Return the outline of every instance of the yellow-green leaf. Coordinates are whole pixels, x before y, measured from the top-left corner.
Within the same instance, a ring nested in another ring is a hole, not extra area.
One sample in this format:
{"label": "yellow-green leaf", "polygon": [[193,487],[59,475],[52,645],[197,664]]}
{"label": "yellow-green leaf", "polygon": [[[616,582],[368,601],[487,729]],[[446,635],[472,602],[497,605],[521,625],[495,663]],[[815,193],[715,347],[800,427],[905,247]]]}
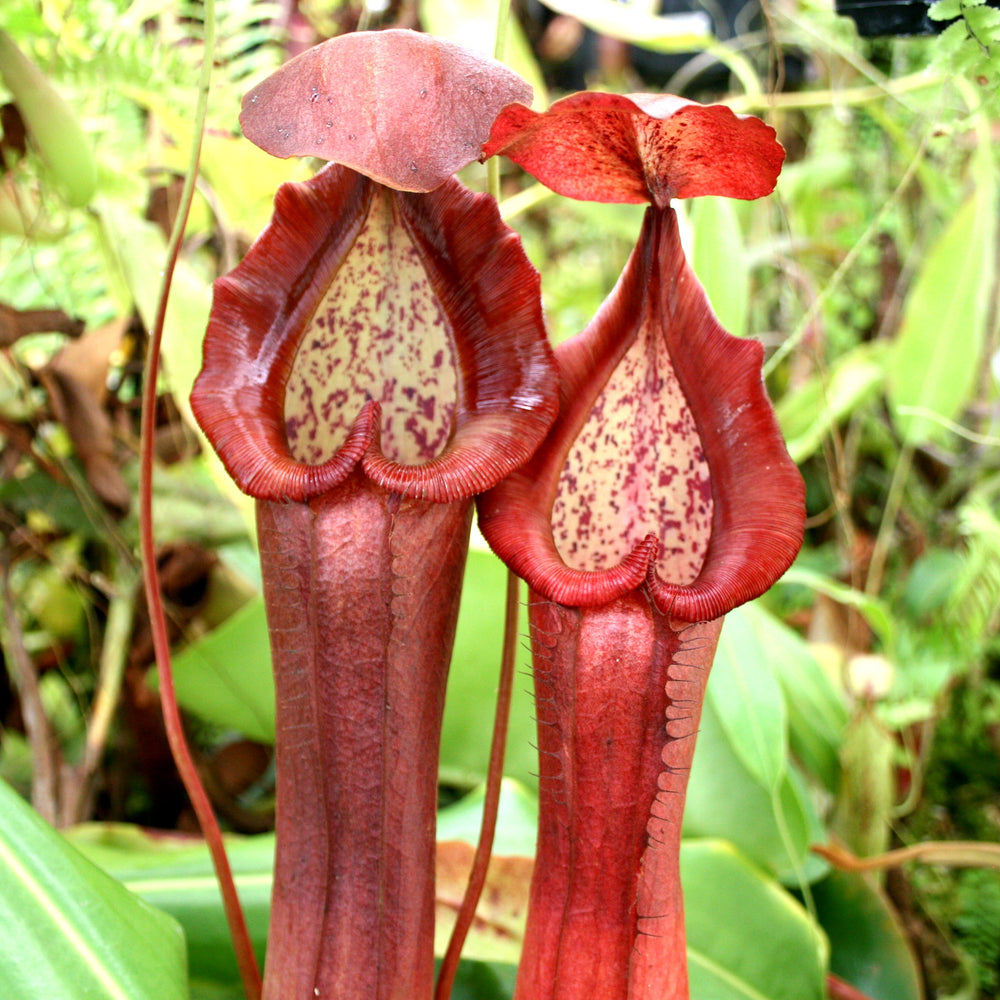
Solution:
{"label": "yellow-green leaf", "polygon": [[906,442],[915,446],[941,435],[941,425],[934,417],[956,420],[973,392],[980,367],[988,322],[990,288],[995,279],[996,239],[995,179],[988,175],[964,203],[928,253],[905,303],[901,328],[890,359],[888,390],[895,420]]}

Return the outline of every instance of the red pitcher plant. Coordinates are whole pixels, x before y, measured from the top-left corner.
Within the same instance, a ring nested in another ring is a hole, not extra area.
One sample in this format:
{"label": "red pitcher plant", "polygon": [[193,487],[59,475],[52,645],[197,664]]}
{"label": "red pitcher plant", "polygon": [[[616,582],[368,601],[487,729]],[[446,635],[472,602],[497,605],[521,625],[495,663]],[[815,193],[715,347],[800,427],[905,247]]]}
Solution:
{"label": "red pitcher plant", "polygon": [[[238,486],[254,498],[276,683],[277,851],[264,995],[269,999],[419,1000],[433,993],[434,825],[441,714],[474,498],[488,543],[529,585],[540,758],[541,821],[524,952],[517,985],[518,1000],[676,1000],[688,996],[678,858],[684,792],[709,668],[724,612],[766,591],[795,557],[803,527],[803,485],[783,446],[761,379],[762,347],[723,332],[684,257],[671,200],[706,193],[753,199],[771,191],[784,156],[772,130],[758,120],[668,97],[576,95],[538,116],[527,107],[531,89],[500,64],[411,31],[345,35],[305,53],[246,96],[242,120],[246,135],[275,155],[317,155],[335,161],[307,182],[280,188],[272,221],[238,268],[217,282],[193,411]],[[473,159],[505,154],[562,195],[650,204],[637,245],[616,288],[587,329],[552,352],[546,343],[538,276],[490,195],[472,193],[451,175]]]}

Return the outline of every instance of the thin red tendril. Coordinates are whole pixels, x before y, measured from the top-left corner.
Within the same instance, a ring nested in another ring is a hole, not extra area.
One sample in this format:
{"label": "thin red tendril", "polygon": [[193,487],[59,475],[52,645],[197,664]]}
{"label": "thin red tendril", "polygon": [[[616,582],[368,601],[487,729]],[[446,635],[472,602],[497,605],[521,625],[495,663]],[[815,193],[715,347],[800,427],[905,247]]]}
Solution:
{"label": "thin red tendril", "polygon": [[504,640],[487,781],[480,834],[467,886],[438,975],[434,1000],[449,1000],[463,947],[485,883],[496,829],[513,684],[518,635],[519,605],[519,578],[509,571],[507,581]]}

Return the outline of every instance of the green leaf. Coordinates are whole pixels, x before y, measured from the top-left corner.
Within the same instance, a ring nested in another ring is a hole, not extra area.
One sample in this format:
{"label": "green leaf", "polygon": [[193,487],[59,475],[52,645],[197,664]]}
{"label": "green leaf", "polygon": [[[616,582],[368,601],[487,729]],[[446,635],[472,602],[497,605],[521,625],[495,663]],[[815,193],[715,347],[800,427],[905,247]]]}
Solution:
{"label": "green leaf", "polygon": [[987,328],[990,290],[995,276],[995,181],[991,170],[961,207],[928,253],[905,303],[901,328],[893,349],[888,387],[895,420],[907,444],[915,446],[940,436],[942,428],[932,419],[935,414],[952,421],[959,415],[975,387]]}
{"label": "green leaf", "polygon": [[274,742],[275,697],[264,599],[258,595],[217,628],[187,647],[175,657],[173,665],[174,679],[179,703],[201,718],[227,729],[233,729],[261,742]]}
{"label": "green leaf", "polygon": [[744,612],[753,622],[758,639],[767,653],[767,663],[784,692],[788,715],[790,749],[797,760],[832,792],[836,789],[839,776],[838,754],[848,717],[844,700],[804,640],[757,603],[744,606]]}
{"label": "green leaf", "polygon": [[[247,539],[247,525],[238,509],[222,495],[212,479],[204,455],[194,460],[157,468],[153,479],[153,501],[156,514],[157,539],[160,544],[170,541],[196,541],[210,548]],[[130,538],[138,538],[138,512],[133,508],[123,521],[123,529]],[[132,463],[125,471],[126,480],[134,492],[138,491],[138,463]]]}
{"label": "green leaf", "polygon": [[970,29],[980,39],[987,37],[995,37],[995,30],[1000,24],[1000,10],[991,6],[975,6],[965,10],[965,18]]}
{"label": "green leaf", "polygon": [[509,1000],[513,995],[516,968],[508,964],[460,960],[451,995],[450,1000]]}
{"label": "green leaf", "polygon": [[840,603],[853,608],[859,612],[877,635],[885,650],[890,656],[895,644],[895,624],[891,613],[884,602],[805,566],[795,565],[788,570],[782,578],[783,583],[804,585]]}
{"label": "green leaf", "polygon": [[827,947],[821,933],[794,898],[742,856],[731,844],[717,840],[684,841],[681,850],[681,876],[684,887],[691,1000],[821,1000],[825,996],[824,983]]}
{"label": "green leaf", "polygon": [[202,174],[208,181],[225,212],[225,217],[230,227],[238,229],[248,238],[255,238],[266,226],[273,213],[275,192],[280,184],[289,181],[305,181],[311,174],[304,160],[281,160],[269,155],[244,137],[209,132],[204,136],[201,163]]}
{"label": "green leaf", "polygon": [[647,13],[647,6],[639,4],[620,4],[613,0],[551,0],[546,6],[555,11],[578,19],[598,34],[627,41],[653,51],[686,52],[701,50],[711,43],[711,21],[700,11],[662,16],[657,16]]}
{"label": "green leaf", "polygon": [[726,617],[713,666],[707,693],[731,747],[737,758],[758,783],[768,790],[776,789],[784,776],[787,754],[787,717],[783,694],[769,666],[768,651],[757,628],[760,618],[738,607]]}
{"label": "green leaf", "polygon": [[949,601],[966,564],[964,555],[951,548],[932,546],[927,549],[914,561],[909,570],[902,596],[906,610],[913,619],[926,619],[941,612]]}
{"label": "green leaf", "polygon": [[942,21],[951,20],[962,16],[962,0],[937,0],[929,8],[926,15],[931,19],[937,21]]}
{"label": "green leaf", "polygon": [[861,875],[834,871],[812,887],[813,900],[819,920],[831,941],[830,971],[851,984],[871,1000],[922,1000],[919,972],[913,955],[891,909],[879,891]]}
{"label": "green leaf", "polygon": [[688,213],[693,235],[692,268],[705,290],[716,316],[723,327],[735,336],[744,336],[747,328],[747,308],[750,280],[744,240],[734,199],[718,197],[702,197],[691,200]]}
{"label": "green leaf", "polygon": [[91,863],[48,826],[5,784],[0,784],[0,924],[5,928],[0,953],[0,995],[11,998],[44,997],[94,1000],[183,1000],[188,994],[183,933],[172,919],[148,906]]}
{"label": "green leaf", "polygon": [[[442,781],[472,787],[485,777],[493,724],[493,711],[501,646],[506,568],[492,553],[473,549],[469,554],[443,724],[441,759]],[[258,596],[216,629],[185,648],[173,661],[178,700],[184,707],[205,720],[264,742],[274,742],[274,691],[264,599]],[[536,785],[537,755],[533,748],[534,728],[530,686],[516,682],[505,772],[532,787]],[[519,673],[530,675],[526,651],[518,666]]]}
{"label": "green leaf", "polygon": [[20,515],[23,521],[31,513],[40,513],[54,525],[85,539],[106,540],[102,524],[90,514],[81,501],[81,495],[66,483],[58,482],[44,472],[35,470],[21,477],[7,476],[0,478],[0,503]]}
{"label": "green leaf", "polygon": [[[123,824],[85,824],[67,831],[67,837],[82,853],[137,895],[175,917],[188,936],[192,989],[196,998],[228,997],[228,984],[238,984],[239,974],[210,857],[204,843],[181,836],[157,835]],[[258,960],[263,961],[268,926],[275,840],[273,833],[248,837],[227,837],[227,851]],[[492,869],[488,889],[494,896],[487,901],[489,914],[507,927],[520,923],[521,930],[505,943],[507,953],[519,945],[531,860],[514,857],[511,864]],[[443,811],[438,840],[478,840],[478,818],[482,796],[467,809],[463,802]],[[506,783],[501,803],[501,829],[513,819],[513,826],[532,825],[537,809],[533,794],[515,783]],[[469,940],[469,953],[483,958],[496,949],[487,927],[474,927]],[[522,830],[517,848],[526,846],[527,831]],[[481,973],[473,969],[468,971],[473,983]],[[497,847],[505,850],[513,845],[500,840]],[[502,966],[500,980],[507,982]],[[533,854],[533,832],[529,843]],[[502,861],[500,849],[494,855]]]}
{"label": "green leaf", "polygon": [[[471,787],[484,779],[488,761],[501,645],[506,568],[492,553],[473,549],[469,553],[444,717],[441,754],[441,773],[443,782]],[[174,658],[174,674],[178,700],[184,707],[205,720],[264,742],[274,742],[274,691],[264,598],[257,596],[216,629],[189,645]],[[529,685],[516,682],[504,772],[532,787],[536,786],[537,755],[534,749],[534,721]],[[520,675],[530,675],[526,650],[518,666]]]}
{"label": "green leaf", "polygon": [[[123,824],[86,824],[67,831],[65,836],[80,852],[124,885],[130,892],[177,919],[188,938],[191,979],[225,983],[238,981],[239,974],[217,883],[208,850],[202,842],[181,836],[153,836],[141,829]],[[227,851],[253,943],[259,958],[263,958],[269,915],[274,847],[274,835],[227,838]]]}
{"label": "green leaf", "polygon": [[89,139],[75,115],[39,68],[24,55],[6,32],[0,30],[0,76],[18,108],[25,125],[48,168],[50,177],[69,205],[81,208],[89,203],[97,186],[98,170]]}
{"label": "green leaf", "polygon": [[[442,734],[440,770],[442,781],[470,788],[484,779],[488,762],[502,643],[507,569],[493,553],[473,547],[469,553],[463,585],[462,599],[448,684]],[[537,759],[529,653],[523,644],[518,655],[504,773],[533,788],[537,786]],[[526,614],[522,608],[520,634],[527,635]]]}
{"label": "green leaf", "polygon": [[[504,778],[502,782],[496,834],[492,850],[495,855],[534,857],[538,818],[538,796],[523,784],[511,778]],[[437,837],[438,841],[461,840],[473,845],[478,843],[484,797],[484,786],[480,786],[457,802],[440,810],[437,819]]]}
{"label": "green leaf", "polygon": [[756,780],[736,754],[709,698],[704,706],[687,794],[683,823],[684,834],[688,837],[717,837],[727,839],[756,864],[792,884],[817,877],[825,872],[826,865],[809,852],[809,844],[825,840],[825,833],[812,801],[794,767],[788,767],[779,787],[773,792]]}
{"label": "green leaf", "polygon": [[[186,412],[191,387],[201,366],[202,354],[202,336],[207,324],[211,299],[211,283],[182,258],[175,268],[164,325],[163,353],[176,403]],[[161,291],[163,262],[166,255],[166,241],[156,225],[132,214],[123,203],[109,201],[101,204],[100,221],[108,245],[117,255],[116,261],[137,309],[147,329],[153,327]]]}
{"label": "green leaf", "polygon": [[949,65],[949,60],[955,57],[957,53],[965,48],[966,44],[970,40],[967,27],[964,20],[960,19],[947,26],[937,39],[936,46],[935,61],[945,66]]}
{"label": "green leaf", "polygon": [[877,343],[860,345],[838,358],[827,372],[815,374],[783,396],[776,406],[776,413],[792,459],[800,463],[815,453],[832,427],[846,418],[876,392],[885,379],[885,345]]}

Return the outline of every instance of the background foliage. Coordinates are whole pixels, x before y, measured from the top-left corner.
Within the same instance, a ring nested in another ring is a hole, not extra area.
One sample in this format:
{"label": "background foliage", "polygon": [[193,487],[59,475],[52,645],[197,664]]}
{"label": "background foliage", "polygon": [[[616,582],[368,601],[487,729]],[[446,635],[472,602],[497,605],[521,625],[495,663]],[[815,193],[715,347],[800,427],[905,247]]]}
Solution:
{"label": "background foliage", "polygon": [[[695,999],[821,997],[830,971],[876,1000],[1000,997],[1000,875],[961,845],[1000,842],[1000,313],[997,283],[1000,12],[983,4],[938,0],[930,16],[951,23],[937,39],[860,40],[852,24],[817,2],[767,4],[764,18],[729,39],[725,23],[701,37],[636,5],[581,0],[545,22],[525,17],[510,60],[529,79],[624,90],[678,89],[767,117],[790,152],[775,197],[745,205],[705,198],[682,207],[691,258],[725,326],[766,343],[768,388],[808,488],[808,541],[795,567],[765,599],[729,615],[709,691],[685,818],[684,873]],[[2,995],[81,996],[65,985],[97,979],[105,996],[239,996],[207,854],[184,836],[191,816],[169,761],[149,676],[150,643],[136,584],[135,455],[142,349],[155,307],[166,238],[192,133],[202,6],[165,0],[5,0],[0,26],[56,90],[69,124],[47,145],[19,139],[16,116],[4,112],[0,190],[0,494],[3,678],[0,682],[0,908],[17,906],[0,935]],[[271,160],[237,135],[239,95],[303,44],[359,24],[411,23],[489,47],[481,5],[450,0],[390,4],[380,16],[348,3],[218,0],[220,34],[198,194],[168,312],[156,487],[157,539],[176,643],[178,689],[216,807],[233,833],[233,862],[257,947],[264,952],[271,853],[273,691],[248,511],[200,447],[185,410],[215,277],[232,267],[266,221],[277,184],[310,174],[311,164]],[[446,923],[476,829],[500,642],[503,567],[482,549],[470,557],[442,748],[439,914]],[[576,333],[610,289],[638,232],[637,210],[562,201],[513,171],[504,175],[504,210],[540,271],[553,336]],[[530,695],[522,689],[515,704],[494,881],[500,905],[484,915],[455,995],[509,997],[515,956],[498,943],[518,934],[530,865],[535,807]],[[809,847],[834,840],[863,857],[904,845],[929,844],[927,860],[869,876],[835,870]],[[54,941],[33,963],[16,961],[35,940]],[[25,335],[23,312],[57,310]],[[152,962],[144,934],[173,942]],[[63,832],[42,825],[23,800]]]}

